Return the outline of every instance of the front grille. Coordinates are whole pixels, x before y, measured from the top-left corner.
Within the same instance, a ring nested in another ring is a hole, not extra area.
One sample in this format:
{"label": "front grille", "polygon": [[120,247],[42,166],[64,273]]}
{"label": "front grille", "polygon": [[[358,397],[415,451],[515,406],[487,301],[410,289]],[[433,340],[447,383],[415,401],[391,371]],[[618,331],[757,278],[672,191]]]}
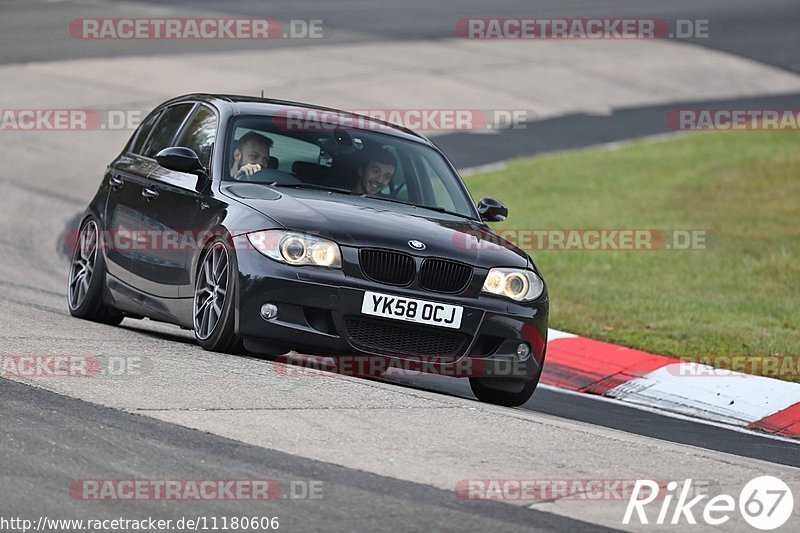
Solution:
{"label": "front grille", "polygon": [[468,335],[457,332],[400,323],[384,320],[352,316],[348,316],[344,318],[349,341],[356,347],[365,351],[386,355],[430,356],[445,357],[462,355],[466,349],[470,339]]}
{"label": "front grille", "polygon": [[420,270],[419,280],[420,286],[431,291],[447,293],[458,293],[464,290],[470,282],[472,275],[472,267],[464,264],[451,261],[436,259],[425,259]]}
{"label": "front grille", "polygon": [[401,286],[410,284],[413,279],[415,271],[415,263],[413,257],[406,254],[382,250],[364,249],[360,251],[360,263],[362,271],[367,278],[377,282]]}

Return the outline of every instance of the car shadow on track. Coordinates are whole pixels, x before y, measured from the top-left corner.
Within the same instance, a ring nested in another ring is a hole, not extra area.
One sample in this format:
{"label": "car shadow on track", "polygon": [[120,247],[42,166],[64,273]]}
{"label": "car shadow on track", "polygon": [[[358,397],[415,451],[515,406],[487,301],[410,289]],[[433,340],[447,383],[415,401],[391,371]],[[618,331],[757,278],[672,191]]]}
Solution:
{"label": "car shadow on track", "polygon": [[197,345],[195,340],[189,331],[186,331],[178,329],[175,333],[150,329],[143,327],[137,327],[137,326],[133,319],[127,318],[128,323],[124,323],[118,326],[119,328],[144,335],[153,338],[173,342],[177,342],[188,345]]}

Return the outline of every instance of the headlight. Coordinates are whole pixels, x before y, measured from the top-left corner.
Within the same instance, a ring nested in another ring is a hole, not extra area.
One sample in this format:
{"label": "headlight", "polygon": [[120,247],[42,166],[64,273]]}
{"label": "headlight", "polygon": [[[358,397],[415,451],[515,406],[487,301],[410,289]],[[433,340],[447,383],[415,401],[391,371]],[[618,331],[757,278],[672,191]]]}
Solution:
{"label": "headlight", "polygon": [[260,253],[274,260],[293,265],[308,265],[327,268],[341,268],[341,253],[338,245],[332,241],[311,235],[295,232],[280,230],[267,230],[247,234],[248,240]]}
{"label": "headlight", "polygon": [[532,271],[509,268],[492,268],[489,272],[483,285],[482,292],[506,297],[519,301],[529,301],[534,300],[542,294],[544,287],[542,280]]}

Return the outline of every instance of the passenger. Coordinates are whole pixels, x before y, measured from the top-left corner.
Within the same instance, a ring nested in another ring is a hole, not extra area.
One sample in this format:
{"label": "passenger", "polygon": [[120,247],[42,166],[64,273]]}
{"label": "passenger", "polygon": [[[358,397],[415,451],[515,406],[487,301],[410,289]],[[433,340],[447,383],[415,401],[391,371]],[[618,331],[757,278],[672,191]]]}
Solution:
{"label": "passenger", "polygon": [[260,170],[268,168],[270,156],[270,149],[273,145],[273,141],[267,137],[251,131],[242,136],[236,143],[234,151],[234,160],[230,172],[231,178],[238,179],[251,176]]}
{"label": "passenger", "polygon": [[384,148],[368,152],[364,159],[364,163],[358,167],[358,181],[352,191],[353,193],[358,194],[377,195],[391,180],[397,167],[397,160],[393,154]]}

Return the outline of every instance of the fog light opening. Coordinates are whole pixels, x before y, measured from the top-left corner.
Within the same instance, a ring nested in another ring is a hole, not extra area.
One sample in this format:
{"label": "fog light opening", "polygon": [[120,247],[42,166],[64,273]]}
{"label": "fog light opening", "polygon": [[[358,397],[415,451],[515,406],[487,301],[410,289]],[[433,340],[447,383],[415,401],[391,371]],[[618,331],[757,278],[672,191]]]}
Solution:
{"label": "fog light opening", "polygon": [[270,320],[276,318],[278,313],[278,309],[276,305],[270,303],[266,303],[261,306],[260,312],[260,316],[265,320]]}
{"label": "fog light opening", "polygon": [[530,346],[526,343],[522,343],[518,345],[516,352],[516,356],[519,361],[526,361],[530,356]]}

